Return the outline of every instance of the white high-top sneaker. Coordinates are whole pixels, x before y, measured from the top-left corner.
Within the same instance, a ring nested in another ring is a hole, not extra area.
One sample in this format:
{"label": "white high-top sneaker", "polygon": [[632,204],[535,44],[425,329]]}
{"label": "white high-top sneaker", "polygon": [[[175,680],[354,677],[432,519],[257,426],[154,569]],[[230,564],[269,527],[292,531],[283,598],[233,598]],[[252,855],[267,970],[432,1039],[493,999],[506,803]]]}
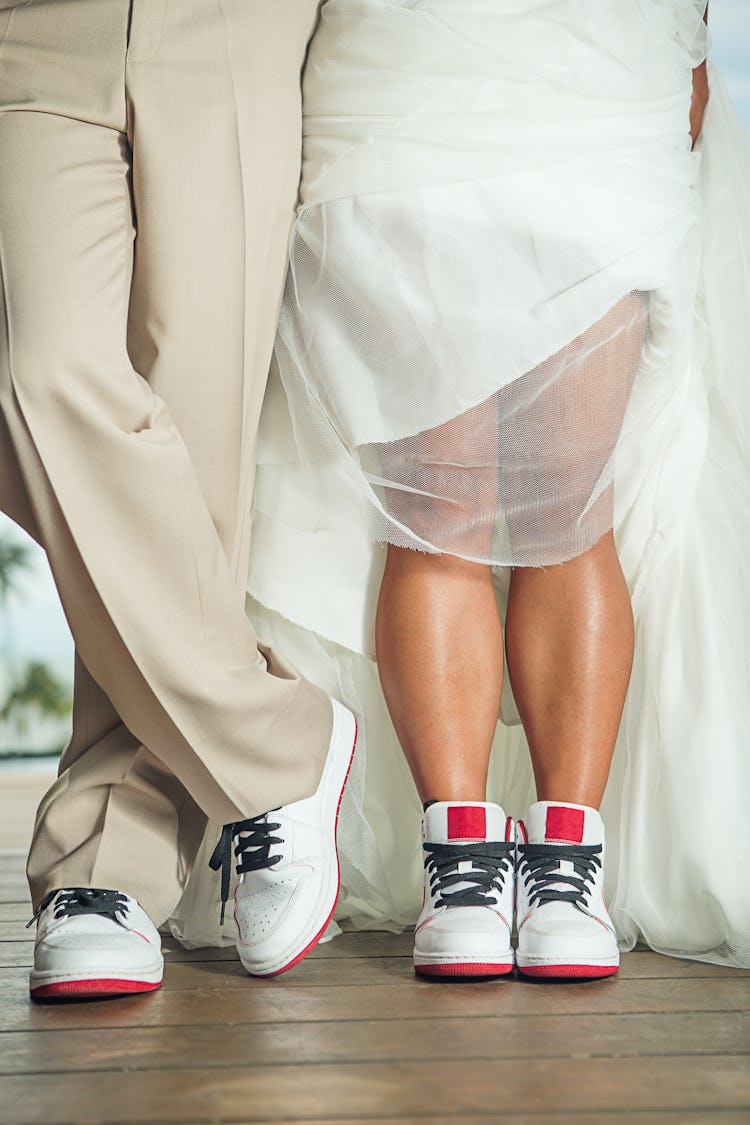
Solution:
{"label": "white high-top sneaker", "polygon": [[512,972],[514,960],[511,939],[513,915],[513,877],[515,846],[514,824],[498,805],[487,803],[436,802],[427,808],[423,819],[424,883],[424,904],[415,929],[414,968],[417,973],[430,976],[498,976]]}
{"label": "white high-top sneaker", "polygon": [[328,755],[318,789],[313,796],[253,818],[226,826],[210,864],[216,869],[223,865],[224,899],[228,885],[232,841],[239,880],[235,893],[234,915],[237,929],[237,949],[244,968],[254,976],[275,976],[291,968],[305,957],[322,937],[333,914],[338,898],[340,879],[336,834],[339,808],[354,753],[357,731],[355,716],[345,707],[332,699],[334,720]]}
{"label": "white high-top sneaker", "polygon": [[73,887],[52,891],[42,902],[35,916],[38,921],[33,968],[30,975],[30,993],[33,998],[83,999],[152,991],[160,986],[163,973],[163,959],[158,931],[136,900],[115,890]]}
{"label": "white high-top sneaker", "polygon": [[516,870],[518,940],[516,961],[519,972],[527,976],[561,978],[610,976],[619,970],[619,953],[616,935],[603,898],[604,829],[600,814],[591,807],[553,802],[539,802],[531,806],[526,823],[519,821]]}

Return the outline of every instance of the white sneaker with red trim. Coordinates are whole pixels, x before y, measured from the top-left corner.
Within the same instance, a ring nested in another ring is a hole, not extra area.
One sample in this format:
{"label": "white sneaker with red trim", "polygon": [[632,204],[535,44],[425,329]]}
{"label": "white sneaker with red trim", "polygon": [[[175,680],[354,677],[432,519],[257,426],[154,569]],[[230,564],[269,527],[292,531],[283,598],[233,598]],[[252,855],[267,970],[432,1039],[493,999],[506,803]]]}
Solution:
{"label": "white sneaker with red trim", "polygon": [[414,968],[418,974],[439,977],[504,975],[512,972],[514,961],[511,939],[513,915],[513,877],[515,850],[515,830],[513,822],[498,805],[487,803],[436,802],[427,808],[423,818],[424,882],[424,904],[415,929]]}
{"label": "white sneaker with red trim", "polygon": [[519,821],[516,877],[518,942],[516,961],[519,972],[527,976],[557,978],[613,976],[619,970],[619,954],[616,934],[603,899],[604,827],[598,811],[586,806],[548,802],[539,802],[531,806],[526,823]]}
{"label": "white sneaker with red trim", "polygon": [[162,981],[163,963],[160,938],[156,928],[134,898],[115,890],[73,887],[52,891],[42,902],[35,916],[38,921],[33,968],[30,975],[30,993],[34,999],[82,999],[144,992],[157,989]]}
{"label": "white sneaker with red trim", "polygon": [[224,887],[228,887],[228,867],[232,846],[239,880],[235,894],[234,914],[237,930],[237,949],[244,968],[254,976],[273,976],[286,972],[303,959],[321,939],[335,910],[339,892],[340,876],[337,846],[337,828],[339,809],[355,750],[357,727],[355,716],[337,700],[332,700],[333,725],[327,758],[317,791],[310,797],[253,818],[226,826],[210,864],[216,869],[224,866]]}

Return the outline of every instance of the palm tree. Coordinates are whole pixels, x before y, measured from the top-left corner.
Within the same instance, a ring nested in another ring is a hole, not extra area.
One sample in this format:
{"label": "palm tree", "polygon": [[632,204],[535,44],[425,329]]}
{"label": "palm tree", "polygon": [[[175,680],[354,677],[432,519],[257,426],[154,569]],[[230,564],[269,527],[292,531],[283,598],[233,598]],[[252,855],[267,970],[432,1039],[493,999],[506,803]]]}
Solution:
{"label": "palm tree", "polygon": [[19,667],[13,655],[10,603],[11,594],[24,592],[23,577],[34,570],[35,554],[33,546],[27,545],[6,534],[0,534],[0,625],[2,632],[0,643],[0,726],[3,745],[7,750],[17,751],[27,739],[32,719],[42,720],[42,731],[51,720],[63,720],[71,711],[70,691],[44,661],[32,660]]}
{"label": "palm tree", "polygon": [[23,666],[12,684],[0,711],[0,722],[7,723],[15,732],[19,742],[24,741],[28,733],[29,721],[32,715],[41,720],[64,719],[71,711],[71,700],[69,691],[45,663],[38,661],[31,661]]}
{"label": "palm tree", "polygon": [[25,573],[31,570],[33,562],[31,549],[25,544],[14,542],[4,536],[0,536],[0,604],[4,603],[12,592],[18,589],[21,584],[18,579]]}
{"label": "palm tree", "polygon": [[23,576],[33,568],[33,551],[29,546],[13,540],[6,535],[0,535],[0,656],[6,679],[13,664],[13,622],[9,604],[10,596],[15,592],[21,592],[23,585]]}

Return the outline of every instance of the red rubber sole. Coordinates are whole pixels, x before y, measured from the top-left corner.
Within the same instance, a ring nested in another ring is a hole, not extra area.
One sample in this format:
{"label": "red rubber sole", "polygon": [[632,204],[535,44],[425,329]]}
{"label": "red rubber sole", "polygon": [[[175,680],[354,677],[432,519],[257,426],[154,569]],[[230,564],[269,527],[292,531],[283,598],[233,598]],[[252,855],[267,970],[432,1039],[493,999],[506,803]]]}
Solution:
{"label": "red rubber sole", "polygon": [[445,964],[436,964],[414,965],[415,974],[426,976],[435,977],[475,976],[480,977],[508,975],[513,971],[513,964],[483,963],[447,963]]}
{"label": "red rubber sole", "polygon": [[76,999],[81,998],[102,998],[110,996],[119,996],[153,991],[161,987],[161,981],[156,983],[114,978],[100,978],[98,979],[63,981],[31,988],[29,993],[33,999],[64,998]]}
{"label": "red rubber sole", "polygon": [[527,966],[518,966],[519,973],[526,976],[540,978],[566,979],[579,978],[601,978],[614,975],[619,972],[619,966],[605,966],[574,964],[561,964],[557,965]]}
{"label": "red rubber sole", "polygon": [[[278,976],[290,970],[304,959],[319,942],[333,917],[338,901],[340,889],[340,865],[338,855],[337,840],[335,845],[337,866],[337,886],[336,895],[332,909],[322,926],[306,947],[289,962],[283,966],[268,973],[250,975],[266,979]],[[358,738],[358,724],[355,715],[355,723],[354,738],[349,763],[337,804],[334,832],[337,832],[341,804],[352,766]]]}

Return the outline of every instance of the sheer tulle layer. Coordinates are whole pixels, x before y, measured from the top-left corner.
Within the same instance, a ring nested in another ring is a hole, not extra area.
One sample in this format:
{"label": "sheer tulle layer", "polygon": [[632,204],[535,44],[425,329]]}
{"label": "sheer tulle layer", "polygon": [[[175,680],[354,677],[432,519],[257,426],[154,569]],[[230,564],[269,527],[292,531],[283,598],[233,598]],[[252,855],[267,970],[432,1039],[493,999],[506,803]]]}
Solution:
{"label": "sheer tulle layer", "polygon": [[543,565],[563,561],[590,547],[611,526],[614,459],[630,397],[643,399],[640,411],[658,411],[681,381],[697,263],[695,171],[687,130],[691,70],[703,42],[696,4],[585,3],[333,3],[326,4],[305,77],[305,176],[277,351],[282,379],[292,405],[296,440],[312,478],[322,463],[334,464],[370,505],[370,535],[399,545],[450,552],[496,565]]}

